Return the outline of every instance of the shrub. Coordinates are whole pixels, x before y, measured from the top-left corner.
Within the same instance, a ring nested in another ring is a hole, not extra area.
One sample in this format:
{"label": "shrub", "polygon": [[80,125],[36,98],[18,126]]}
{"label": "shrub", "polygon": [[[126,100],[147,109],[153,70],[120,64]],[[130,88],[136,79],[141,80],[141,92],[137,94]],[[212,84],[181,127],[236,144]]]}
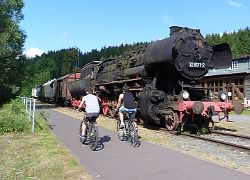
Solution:
{"label": "shrub", "polygon": [[18,100],[13,100],[9,103],[3,106],[0,110],[0,131],[1,133],[8,132],[22,132],[29,131],[31,128],[31,124],[28,117],[25,113],[24,111],[25,111],[24,105],[17,99]]}

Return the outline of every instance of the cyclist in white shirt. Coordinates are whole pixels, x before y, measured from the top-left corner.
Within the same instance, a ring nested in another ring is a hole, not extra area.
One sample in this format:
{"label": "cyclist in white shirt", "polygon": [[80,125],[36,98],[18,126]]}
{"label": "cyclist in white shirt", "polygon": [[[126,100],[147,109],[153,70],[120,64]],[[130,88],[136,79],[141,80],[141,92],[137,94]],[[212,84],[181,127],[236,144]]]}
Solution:
{"label": "cyclist in white shirt", "polygon": [[[85,117],[95,117],[97,120],[98,116],[99,118],[100,108],[99,104],[100,98],[94,95],[93,94],[93,89],[91,88],[90,87],[87,91],[87,95],[83,97],[80,104],[78,108],[78,110],[82,107],[86,108],[85,109]],[[86,140],[86,124],[84,123],[82,123],[82,135],[79,136],[83,139],[83,141]],[[86,119],[84,117],[85,121],[86,123]]]}

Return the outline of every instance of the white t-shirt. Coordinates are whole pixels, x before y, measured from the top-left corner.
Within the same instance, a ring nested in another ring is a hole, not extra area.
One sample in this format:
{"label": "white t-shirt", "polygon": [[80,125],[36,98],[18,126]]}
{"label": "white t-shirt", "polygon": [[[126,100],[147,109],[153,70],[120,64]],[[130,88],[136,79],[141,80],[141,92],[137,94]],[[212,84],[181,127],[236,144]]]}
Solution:
{"label": "white t-shirt", "polygon": [[87,94],[89,95],[84,96],[82,100],[84,100],[86,104],[86,109],[85,109],[87,113],[99,113],[100,111],[100,109],[98,99],[95,95],[91,94]]}

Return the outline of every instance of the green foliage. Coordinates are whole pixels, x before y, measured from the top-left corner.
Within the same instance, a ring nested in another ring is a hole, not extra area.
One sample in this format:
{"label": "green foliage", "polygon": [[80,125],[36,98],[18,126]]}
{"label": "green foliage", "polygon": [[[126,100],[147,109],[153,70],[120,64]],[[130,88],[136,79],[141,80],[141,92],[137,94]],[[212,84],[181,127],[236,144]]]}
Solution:
{"label": "green foliage", "polygon": [[218,34],[207,35],[206,38],[209,44],[214,45],[221,43],[225,43],[225,42],[229,44],[233,55],[234,57],[242,55],[250,54],[250,31],[248,27],[243,30],[241,28],[238,32],[228,33],[224,32],[222,36],[221,36]]}
{"label": "green foliage", "polygon": [[24,108],[25,108],[22,102],[21,103],[19,99],[15,99],[17,100],[11,100],[10,106],[11,104],[10,111],[11,113],[15,115],[26,114],[24,112]]}
{"label": "green foliage", "polygon": [[17,100],[12,100],[11,102],[3,106],[0,111],[0,133],[13,132],[26,132],[30,130],[31,123],[28,120],[28,116],[25,114],[24,109],[25,109],[22,103]]}
{"label": "green foliage", "polygon": [[19,83],[22,76],[16,76],[17,74],[21,74],[22,70],[22,57],[21,57],[24,41],[26,37],[23,31],[20,29],[19,24],[23,17],[21,11],[24,5],[23,0],[1,0],[0,3],[0,45],[1,43],[0,50],[0,63],[1,67],[0,76],[0,91],[5,93],[0,93],[0,105],[7,101],[18,93],[19,89]]}
{"label": "green foliage", "polygon": [[[4,105],[0,110],[0,133],[19,132],[31,132],[32,128],[32,123],[29,119],[29,114],[28,116],[25,112],[25,107],[23,103],[22,103],[20,99],[15,99],[17,100],[11,100],[11,102],[7,104]],[[47,132],[49,129],[48,124],[47,124],[45,119],[42,117],[40,113],[36,113],[35,116],[35,132],[44,131],[42,132]]]}
{"label": "green foliage", "polygon": [[2,0],[4,1],[0,1],[0,45],[1,43],[0,50],[0,57],[7,57],[20,55],[22,51],[22,47],[24,42],[25,36],[22,30],[20,29],[18,24],[23,18],[21,11],[24,6],[23,0]]}

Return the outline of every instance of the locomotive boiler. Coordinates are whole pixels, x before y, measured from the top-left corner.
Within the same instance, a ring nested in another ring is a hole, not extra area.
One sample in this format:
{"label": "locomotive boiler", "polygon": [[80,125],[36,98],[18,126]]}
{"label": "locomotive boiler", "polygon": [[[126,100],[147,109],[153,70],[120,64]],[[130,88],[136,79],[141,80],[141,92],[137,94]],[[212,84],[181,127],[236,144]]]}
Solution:
{"label": "locomotive boiler", "polygon": [[[230,102],[226,102],[226,96],[222,91],[219,96],[220,101],[214,102],[210,101],[208,92],[200,86],[199,79],[206,75],[209,69],[218,68],[226,68],[231,66],[232,60],[230,46],[226,43],[213,46],[209,45],[201,34],[200,30],[183,27],[174,26],[170,28],[170,37],[156,41],[148,45],[143,45],[114,59],[108,59],[95,65],[91,70],[87,66],[82,69],[88,69],[89,74],[84,76],[82,81],[86,84],[84,78],[92,77],[86,81],[90,81],[89,86],[94,86],[102,100],[102,108],[104,115],[113,114],[121,88],[125,84],[129,85],[131,90],[137,98],[139,118],[143,123],[151,122],[158,124],[163,124],[169,130],[176,130],[180,124],[187,124],[191,123],[200,127],[204,126],[208,127],[210,121],[212,123],[212,116],[218,115],[220,119],[224,118],[228,118],[228,113],[233,110],[233,106]],[[88,88],[85,84],[84,88]]]}

